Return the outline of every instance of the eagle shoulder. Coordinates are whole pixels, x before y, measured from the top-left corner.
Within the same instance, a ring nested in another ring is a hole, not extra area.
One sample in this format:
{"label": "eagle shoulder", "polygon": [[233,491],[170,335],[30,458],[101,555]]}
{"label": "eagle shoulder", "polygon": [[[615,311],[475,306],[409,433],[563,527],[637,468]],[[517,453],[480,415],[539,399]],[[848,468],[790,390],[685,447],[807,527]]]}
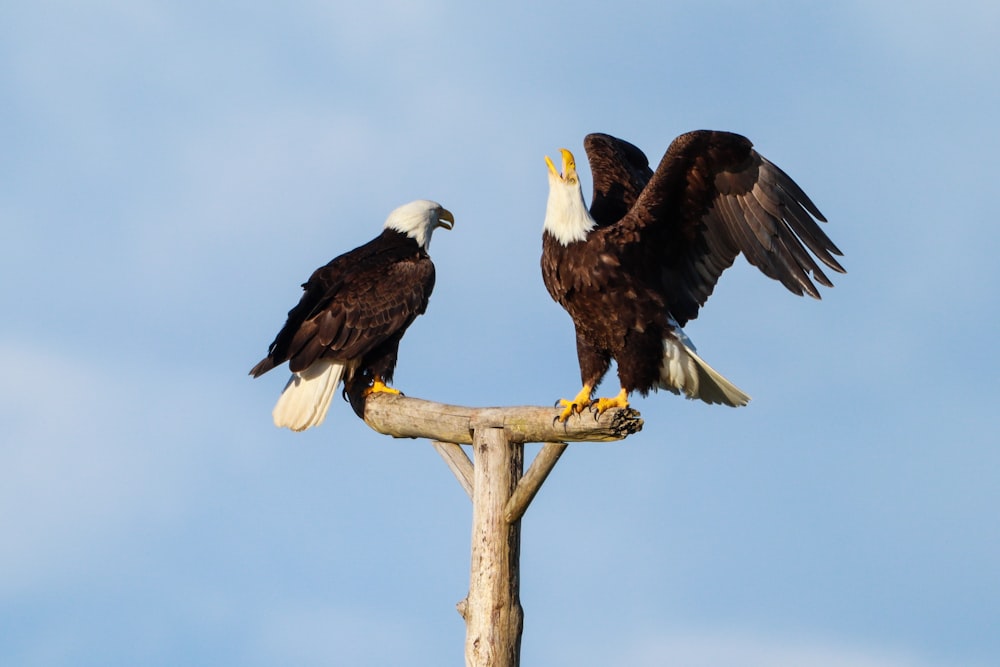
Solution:
{"label": "eagle shoulder", "polygon": [[321,357],[353,359],[363,355],[410,325],[417,316],[425,312],[435,278],[433,263],[425,251],[412,242],[386,243],[382,236],[371,242],[339,257],[314,272],[303,286],[303,293],[298,304],[289,311],[287,321],[269,348],[269,354],[250,373],[257,376],[287,360],[292,373],[304,370]]}

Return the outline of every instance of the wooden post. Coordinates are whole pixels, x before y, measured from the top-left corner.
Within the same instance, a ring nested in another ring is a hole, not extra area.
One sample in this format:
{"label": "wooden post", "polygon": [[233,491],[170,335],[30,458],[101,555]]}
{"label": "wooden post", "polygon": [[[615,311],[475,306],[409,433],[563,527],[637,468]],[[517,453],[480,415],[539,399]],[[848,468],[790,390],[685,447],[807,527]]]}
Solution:
{"label": "wooden post", "polygon": [[[503,408],[470,408],[381,393],[366,398],[363,413],[364,419],[374,430],[394,437],[429,438],[472,499],[472,549],[469,595],[456,606],[466,623],[466,667],[519,667],[524,615],[519,596],[520,573],[519,568],[521,517],[567,446],[564,442],[605,442],[619,440],[641,429],[642,421],[635,410],[611,409],[598,418],[586,413],[570,418],[565,424],[556,421],[559,410],[532,406]],[[545,442],[526,474],[523,474],[525,442]],[[459,443],[472,445],[473,461],[469,460]]]}
{"label": "wooden post", "polygon": [[475,429],[473,445],[474,467],[470,588],[468,596],[458,608],[466,622],[465,658],[467,667],[517,667],[520,663],[520,646],[523,627],[523,613],[519,596],[520,519],[509,523],[506,519],[506,508],[522,475],[524,444],[510,442],[502,427],[482,426]]}

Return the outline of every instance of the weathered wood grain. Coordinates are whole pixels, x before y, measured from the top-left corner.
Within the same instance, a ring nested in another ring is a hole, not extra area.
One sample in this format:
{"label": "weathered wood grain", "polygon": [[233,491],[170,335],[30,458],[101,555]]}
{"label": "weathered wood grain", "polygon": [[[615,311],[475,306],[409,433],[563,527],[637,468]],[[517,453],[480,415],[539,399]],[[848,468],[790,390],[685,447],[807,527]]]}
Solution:
{"label": "weathered wood grain", "polygon": [[398,395],[377,393],[365,399],[364,421],[377,432],[399,438],[427,438],[432,440],[462,444],[472,444],[474,431],[479,425],[503,428],[512,442],[599,442],[618,441],[642,429],[643,422],[637,411],[630,409],[610,409],[598,418],[588,411],[573,416],[564,423],[556,422],[559,409],[536,406],[502,407],[485,407],[479,408],[451,405]]}
{"label": "weathered wood grain", "polygon": [[469,594],[460,610],[467,621],[465,653],[467,667],[518,667],[524,619],[519,597],[519,562],[521,521],[507,522],[506,507],[522,475],[524,444],[510,442],[502,427],[483,427],[476,429],[473,446],[474,462],[472,551]]}

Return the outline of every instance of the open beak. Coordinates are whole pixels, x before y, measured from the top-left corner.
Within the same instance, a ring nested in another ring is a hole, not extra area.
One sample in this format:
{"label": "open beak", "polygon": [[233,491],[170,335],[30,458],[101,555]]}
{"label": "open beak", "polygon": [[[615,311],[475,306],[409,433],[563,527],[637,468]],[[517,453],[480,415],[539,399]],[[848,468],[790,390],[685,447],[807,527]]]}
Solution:
{"label": "open beak", "polygon": [[545,160],[550,173],[561,180],[569,180],[576,177],[576,173],[575,160],[573,155],[568,149],[559,149],[562,156],[562,173],[559,172],[550,158],[546,155]]}
{"label": "open beak", "polygon": [[452,229],[455,223],[455,219],[452,213],[446,209],[441,208],[438,214],[438,222],[436,227],[442,227],[448,230]]}

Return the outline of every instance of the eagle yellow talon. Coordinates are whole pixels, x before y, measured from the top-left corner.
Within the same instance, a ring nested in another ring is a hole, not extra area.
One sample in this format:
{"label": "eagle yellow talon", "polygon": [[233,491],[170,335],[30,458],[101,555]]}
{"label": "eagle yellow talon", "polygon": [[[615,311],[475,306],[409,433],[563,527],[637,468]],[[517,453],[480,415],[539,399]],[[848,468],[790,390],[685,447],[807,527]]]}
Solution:
{"label": "eagle yellow talon", "polygon": [[564,423],[574,413],[579,414],[589,407],[592,403],[591,398],[592,387],[585,384],[581,390],[574,399],[569,400],[565,399],[561,399],[557,402],[557,406],[561,406],[564,408],[557,418],[557,421]]}
{"label": "eagle yellow talon", "polygon": [[566,422],[568,418],[575,413],[578,414],[582,412],[586,405],[581,405],[565,399],[560,399],[559,406],[565,407],[556,419],[561,423]]}
{"label": "eagle yellow talon", "polygon": [[377,393],[385,393],[398,395],[402,393],[399,390],[389,387],[380,380],[375,380],[372,386],[365,389],[362,395],[366,398],[372,394]]}
{"label": "eagle yellow talon", "polygon": [[592,402],[591,407],[595,412],[598,417],[610,408],[629,408],[626,389],[622,388],[619,394],[612,398],[600,398]]}

